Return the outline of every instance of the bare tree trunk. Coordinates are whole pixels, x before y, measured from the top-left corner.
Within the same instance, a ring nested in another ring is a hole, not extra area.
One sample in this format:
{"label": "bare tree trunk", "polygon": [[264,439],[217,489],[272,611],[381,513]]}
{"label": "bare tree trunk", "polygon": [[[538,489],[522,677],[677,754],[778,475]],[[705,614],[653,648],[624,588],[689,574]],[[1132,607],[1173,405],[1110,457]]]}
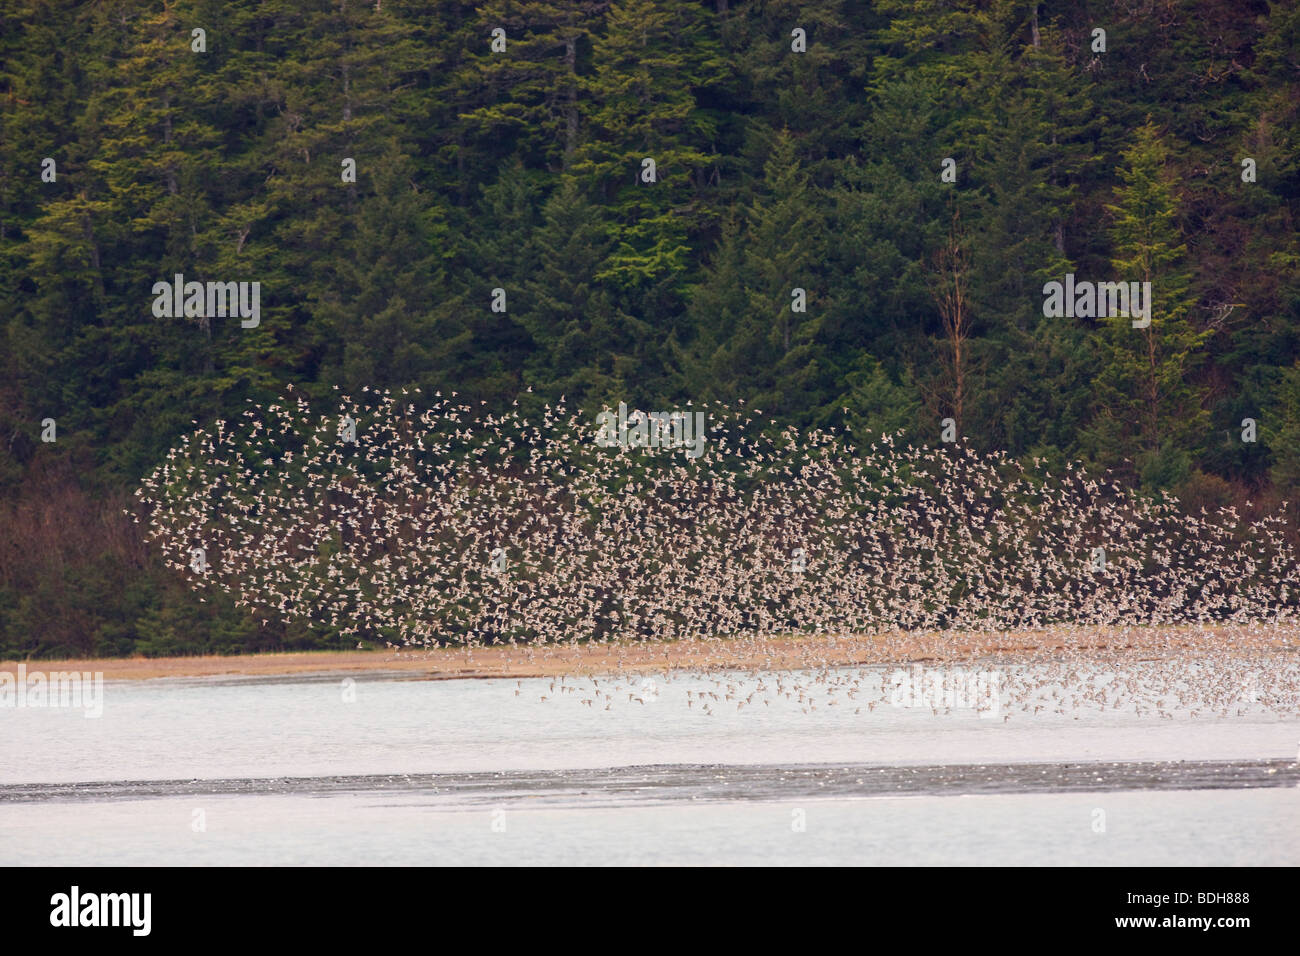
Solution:
{"label": "bare tree trunk", "polygon": [[[88,247],[89,257],[94,277],[94,287],[98,307],[102,310],[106,303],[106,293],[103,281],[101,256],[93,228],[93,224],[89,213],[83,211],[82,218],[83,235]],[[86,203],[86,195],[83,191],[80,195],[82,202]]]}
{"label": "bare tree trunk", "polygon": [[566,108],[566,137],[564,163],[566,170],[575,149],[578,127],[576,64],[576,52],[577,36],[570,34],[565,41],[565,55],[564,60],[569,76],[568,104]]}
{"label": "bare tree trunk", "polygon": [[952,386],[952,410],[959,434],[962,426],[964,411],[966,364],[966,347],[972,324],[968,299],[967,268],[958,218],[954,213],[953,226],[945,243],[936,256],[936,269],[939,279],[939,285],[934,295],[951,352],[950,379]]}
{"label": "bare tree trunk", "polygon": [[[164,118],[164,146],[170,146],[172,141],[173,133],[170,96],[164,96],[162,107]],[[169,163],[166,169],[166,182],[169,195],[175,196],[178,192],[178,183],[175,163]]]}
{"label": "bare tree trunk", "polygon": [[[1157,356],[1153,302],[1148,299],[1147,306],[1150,323],[1144,331],[1147,345],[1148,371],[1146,387],[1146,406],[1147,428],[1149,439],[1149,450],[1154,453],[1158,452],[1160,446],[1158,364]],[[1151,274],[1149,268],[1144,271],[1144,280],[1151,281]]]}

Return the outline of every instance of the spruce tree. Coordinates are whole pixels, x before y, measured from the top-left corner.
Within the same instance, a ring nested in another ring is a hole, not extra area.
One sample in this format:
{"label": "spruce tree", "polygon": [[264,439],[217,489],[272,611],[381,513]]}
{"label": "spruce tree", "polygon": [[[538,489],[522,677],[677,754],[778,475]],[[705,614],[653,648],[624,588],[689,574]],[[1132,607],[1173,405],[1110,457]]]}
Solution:
{"label": "spruce tree", "polygon": [[1178,222],[1178,202],[1168,171],[1168,149],[1155,125],[1149,122],[1137,130],[1133,143],[1125,150],[1114,203],[1107,207],[1113,217],[1111,232],[1113,281],[1150,283],[1149,326],[1134,329],[1132,314],[1099,319],[1094,338],[1102,369],[1096,382],[1097,414],[1090,431],[1094,456],[1107,464],[1118,464],[1123,458],[1131,458],[1146,484],[1166,487],[1187,474],[1191,457],[1205,441],[1208,418],[1202,407],[1203,391],[1192,377],[1210,332],[1196,330],[1191,322],[1190,274]]}

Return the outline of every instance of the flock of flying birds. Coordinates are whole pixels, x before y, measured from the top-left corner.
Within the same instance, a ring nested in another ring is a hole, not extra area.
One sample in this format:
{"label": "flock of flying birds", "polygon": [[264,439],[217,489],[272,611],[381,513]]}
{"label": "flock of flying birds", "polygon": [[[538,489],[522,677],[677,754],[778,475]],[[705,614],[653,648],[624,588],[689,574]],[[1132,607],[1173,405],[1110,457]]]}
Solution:
{"label": "flock of flying birds", "polygon": [[[1013,661],[986,660],[979,665],[979,693],[963,693],[962,682],[976,680],[974,668],[931,663],[906,667],[873,665],[829,666],[810,657],[805,667],[790,669],[668,670],[648,679],[633,673],[565,676],[529,684],[542,687],[540,702],[556,701],[606,711],[662,702],[672,697],[704,717],[752,708],[797,708],[806,715],[821,711],[865,716],[894,707],[909,707],[936,716],[964,712],[1001,723],[1020,717],[1058,718],[1118,714],[1167,720],[1270,715],[1294,718],[1300,710],[1300,665],[1294,654],[1278,655],[1260,651],[1206,656],[1183,648],[1154,658],[1106,652],[1050,658],[1036,654]],[[515,697],[525,694],[522,681],[515,681]]]}
{"label": "flock of flying birds", "polygon": [[[957,444],[923,447],[891,434],[856,449],[845,434],[775,427],[758,412],[706,404],[707,440],[700,458],[679,447],[598,443],[596,416],[538,402],[542,420],[532,424],[516,405],[502,415],[437,392],[431,408],[417,389],[340,395],[338,409],[322,416],[297,394],[187,435],[136,492],[147,535],[196,588],[223,588],[256,615],[304,618],[362,640],[391,645],[542,646],[579,642],[750,640],[776,634],[872,637],[881,663],[914,657],[920,639],[930,660],[959,660],[993,653],[1018,632],[1059,633],[1051,654],[1063,667],[1097,663],[1102,650],[1075,637],[1107,631],[1161,635],[1155,644],[1138,636],[1148,660],[1181,658],[1187,667],[1162,686],[1194,686],[1204,712],[1229,712],[1241,696],[1230,660],[1247,661],[1255,697],[1277,710],[1296,713],[1295,629],[1300,593],[1300,561],[1285,534],[1285,513],[1248,521],[1230,507],[1191,515],[1173,499],[1151,500],[1071,465],[1063,474]],[[823,673],[822,691],[848,706],[848,677],[809,659],[807,673]],[[1079,679],[1075,699],[1115,698]],[[968,637],[1002,635],[986,647]],[[1262,664],[1281,649],[1285,665]]]}

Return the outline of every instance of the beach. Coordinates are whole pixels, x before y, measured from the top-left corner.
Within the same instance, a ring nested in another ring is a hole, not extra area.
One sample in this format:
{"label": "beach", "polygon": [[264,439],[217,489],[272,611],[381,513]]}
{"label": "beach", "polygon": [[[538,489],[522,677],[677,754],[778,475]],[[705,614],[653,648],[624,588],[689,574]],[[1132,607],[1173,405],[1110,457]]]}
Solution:
{"label": "beach", "polygon": [[[876,635],[771,635],[668,642],[623,642],[529,646],[458,647],[294,652],[220,656],[147,657],[26,661],[28,670],[97,672],[108,681],[200,677],[274,677],[329,673],[389,673],[415,679],[519,678],[728,670],[772,671],[935,661],[960,662],[1007,655],[1023,660],[1083,653],[1141,658],[1188,652],[1247,654],[1293,651],[1300,647],[1300,626],[1239,626],[1219,625],[1202,627],[1049,628],[1008,632],[919,632]],[[19,661],[0,661],[0,671],[15,672]]]}

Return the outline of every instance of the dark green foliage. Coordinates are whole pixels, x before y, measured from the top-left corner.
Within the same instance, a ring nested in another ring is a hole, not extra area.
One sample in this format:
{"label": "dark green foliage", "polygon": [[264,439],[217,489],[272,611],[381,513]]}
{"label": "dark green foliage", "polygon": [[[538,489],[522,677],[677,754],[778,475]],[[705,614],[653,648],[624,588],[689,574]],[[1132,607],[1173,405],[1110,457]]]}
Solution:
{"label": "dark green foliage", "polygon": [[[1300,10],[1272,0],[1175,0],[1046,4],[1023,0],[486,0],[482,3],[376,0],[9,1],[0,6],[0,655],[170,653],[337,645],[338,635],[261,621],[232,606],[201,603],[145,549],[125,508],[136,483],[189,428],[281,397],[289,384],[310,394],[419,385],[537,414],[543,402],[666,409],[717,398],[799,425],[847,425],[857,441],[904,428],[912,441],[933,442],[960,394],[962,438],[981,449],[1115,468],[1127,480],[1205,500],[1293,499],[1300,465]],[[1154,341],[1116,320],[1043,317],[1043,284],[1068,272],[1093,281],[1153,279],[1158,299]],[[155,318],[151,285],[179,272],[188,279],[261,282],[261,326],[244,329],[236,319]],[[959,350],[939,304],[957,274],[966,299]],[[1258,420],[1258,442],[1241,441],[1242,418]],[[40,442],[45,417],[57,419],[58,443]],[[206,30],[207,52],[191,52],[192,29]],[[1093,28],[1106,29],[1107,52],[1091,51]],[[41,182],[43,158],[57,161],[57,181]],[[957,162],[956,183],[939,181],[946,157]],[[806,290],[807,312],[790,310],[794,288]],[[489,48],[495,27],[507,31],[504,54]],[[791,51],[794,29],[806,31],[807,53]],[[1241,181],[1244,158],[1255,160],[1256,182]],[[656,182],[641,180],[644,159],[655,160]],[[339,174],[355,158],[356,182]]]}

